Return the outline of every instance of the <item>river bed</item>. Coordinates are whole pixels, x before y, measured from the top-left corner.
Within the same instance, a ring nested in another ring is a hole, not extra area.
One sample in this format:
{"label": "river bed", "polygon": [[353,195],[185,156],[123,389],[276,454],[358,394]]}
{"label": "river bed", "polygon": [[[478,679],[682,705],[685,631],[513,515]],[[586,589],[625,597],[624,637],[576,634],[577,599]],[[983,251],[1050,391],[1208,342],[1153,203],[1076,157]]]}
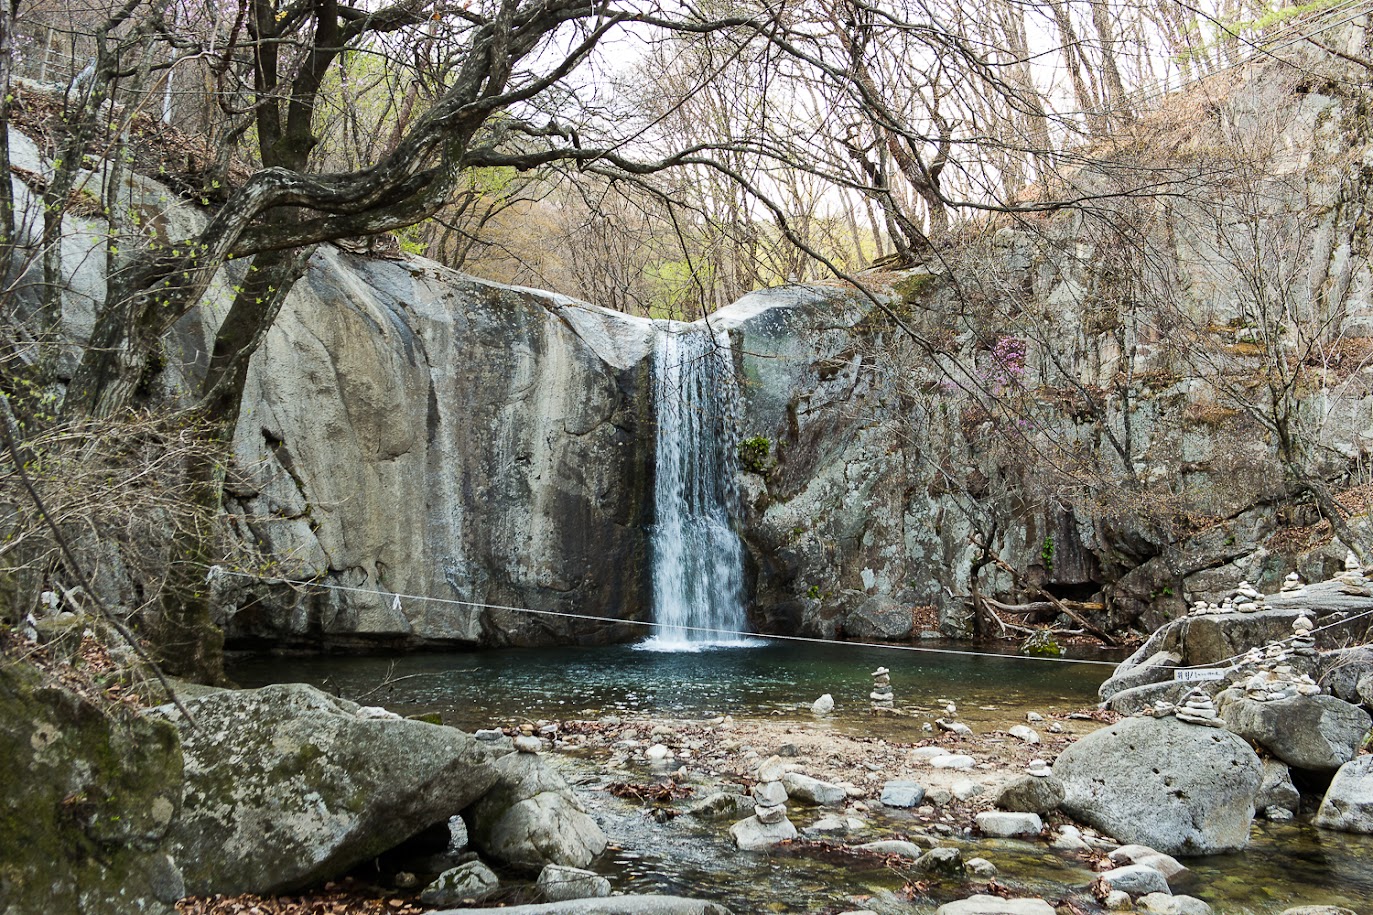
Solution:
{"label": "river bed", "polygon": [[[982,736],[1024,722],[1027,711],[1058,720],[1095,706],[1097,687],[1112,668],[1101,664],[1058,663],[1007,656],[905,652],[855,646],[765,643],[757,647],[689,652],[648,651],[633,647],[534,649],[383,657],[243,658],[232,664],[231,674],[242,686],[304,681],[351,699],[408,714],[440,713],[445,723],[469,730],[529,721],[616,718],[629,722],[733,717],[740,741],[754,730],[776,735],[779,727],[901,746],[931,737],[923,726],[955,702],[958,717]],[[597,865],[622,891],[676,893],[718,899],[739,913],[764,911],[832,913],[861,907],[883,912],[932,912],[939,902],[971,892],[947,881],[921,885],[921,875],[811,845],[764,856],[737,852],[722,825],[682,816],[659,824],[638,804],[613,798],[602,789],[627,773],[608,773],[586,754],[558,755],[616,846]],[[1205,900],[1221,915],[1273,915],[1298,904],[1331,904],[1373,913],[1373,838],[1315,830],[1307,815],[1290,824],[1255,823],[1253,842],[1246,853],[1187,861],[1196,883],[1182,890]],[[946,841],[996,862],[1003,887],[1093,908],[1085,889],[1093,875],[1086,861],[1048,851],[1042,843],[955,837]],[[868,713],[871,670],[888,666],[898,705],[914,713],[910,718],[872,718]],[[870,839],[914,829],[909,813],[873,807]],[[816,720],[808,706],[823,692],[835,697],[835,714]],[[801,828],[820,814],[797,808],[793,818]],[[651,781],[647,769],[629,774]]]}

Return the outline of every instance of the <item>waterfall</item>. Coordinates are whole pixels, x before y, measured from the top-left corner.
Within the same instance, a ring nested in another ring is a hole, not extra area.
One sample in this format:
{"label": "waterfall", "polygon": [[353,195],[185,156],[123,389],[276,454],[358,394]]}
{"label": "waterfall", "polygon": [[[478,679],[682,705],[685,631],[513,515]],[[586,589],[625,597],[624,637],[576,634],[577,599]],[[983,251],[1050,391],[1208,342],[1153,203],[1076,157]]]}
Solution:
{"label": "waterfall", "polygon": [[643,647],[658,650],[696,650],[703,647],[755,644],[744,637],[700,630],[743,631],[746,627],[743,578],[743,548],[732,523],[737,505],[737,414],[741,404],[727,336],[702,325],[661,322],[653,356],[653,396],[657,421],[653,531],[650,545],[655,622],[661,625]]}

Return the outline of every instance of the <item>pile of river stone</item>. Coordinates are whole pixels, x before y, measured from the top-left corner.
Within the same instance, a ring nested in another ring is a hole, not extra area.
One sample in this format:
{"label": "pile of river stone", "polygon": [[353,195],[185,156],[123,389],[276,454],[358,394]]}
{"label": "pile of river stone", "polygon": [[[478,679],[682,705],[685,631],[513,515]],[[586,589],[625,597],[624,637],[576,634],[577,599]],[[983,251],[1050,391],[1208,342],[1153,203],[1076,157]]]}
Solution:
{"label": "pile of river stone", "polygon": [[890,671],[885,667],[879,667],[872,673],[873,683],[873,688],[870,694],[872,713],[879,714],[891,712],[894,708],[894,697],[890,681]]}
{"label": "pile of river stone", "polygon": [[754,814],[737,822],[730,829],[730,833],[737,847],[743,850],[757,850],[766,848],[796,837],[798,831],[787,815],[788,792],[782,780],[787,770],[780,757],[772,756],[759,765],[758,780],[752,790],[754,805]]}
{"label": "pile of river stone", "polygon": [[1373,594],[1357,556],[1351,551],[1346,554],[1344,565],[1344,571],[1337,575],[1335,580],[1339,582],[1343,592],[1350,595],[1367,596]]}

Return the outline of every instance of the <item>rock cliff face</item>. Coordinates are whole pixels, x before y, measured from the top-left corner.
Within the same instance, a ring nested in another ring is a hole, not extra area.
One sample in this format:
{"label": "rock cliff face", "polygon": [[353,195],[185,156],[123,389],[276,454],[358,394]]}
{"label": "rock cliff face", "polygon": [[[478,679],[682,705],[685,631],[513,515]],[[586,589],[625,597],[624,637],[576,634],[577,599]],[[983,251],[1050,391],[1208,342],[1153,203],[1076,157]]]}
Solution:
{"label": "rock cliff face", "polygon": [[232,481],[228,506],[238,536],[263,550],[281,577],[343,586],[322,596],[301,596],[288,585],[256,584],[233,574],[218,578],[227,636],[236,642],[529,644],[624,639],[630,630],[454,603],[394,598],[398,595],[643,619],[652,463],[647,370],[652,324],[542,293],[486,284],[419,261],[368,260],[332,251],[318,255],[254,360],[235,446],[241,477]]}
{"label": "rock cliff face", "polygon": [[[1366,525],[1363,469],[1373,448],[1373,276],[1368,259],[1373,159],[1361,98],[1326,55],[1302,78],[1259,67],[1215,88],[1206,108],[1171,105],[1143,120],[1118,151],[1138,173],[1163,175],[1171,196],[1138,202],[1115,173],[1084,171],[1076,182],[1108,202],[1058,215],[991,226],[902,273],[864,275],[871,297],[836,284],[761,290],[711,317],[731,338],[744,401],[739,420],[742,514],[752,625],[767,631],[880,639],[969,634],[979,627],[968,600],[974,589],[1008,604],[1066,600],[1102,629],[1149,631],[1183,613],[1186,597],[1213,597],[1243,577],[1272,589],[1289,570],[1324,579],[1345,555],[1327,519],[1338,502],[1355,530]],[[290,589],[221,580],[230,638],[332,642],[519,644],[632,637],[632,630],[388,598],[397,593],[639,619],[650,613],[646,571],[652,510],[651,325],[542,294],[481,284],[417,261],[390,262],[321,253],[258,356],[238,440],[238,459],[252,471],[232,489],[239,532],[278,560],[283,574],[362,589],[300,600]]]}
{"label": "rock cliff face", "polygon": [[[1091,206],[989,225],[900,274],[865,274],[870,297],[841,286],[791,286],[755,293],[711,318],[730,333],[742,388],[740,482],[751,622],[761,630],[899,640],[934,631],[957,636],[994,623],[969,613],[972,591],[1012,604],[1067,600],[1102,629],[1153,629],[1182,614],[1185,597],[1215,597],[1241,577],[1269,587],[1294,567],[1312,581],[1335,571],[1346,547],[1332,542],[1331,514],[1366,529],[1373,430],[1373,275],[1368,256],[1373,210],[1373,146],[1355,66],[1316,52],[1303,68],[1254,67],[1209,84],[1204,105],[1182,98],[1143,118],[1120,137],[1116,170],[1082,170],[1074,181]],[[323,646],[511,645],[626,640],[649,615],[649,530],[653,522],[652,324],[543,293],[482,283],[418,259],[371,259],[321,247],[253,361],[226,492],[230,526],[249,555],[214,580],[219,618],[232,644]],[[161,386],[174,398],[177,378],[195,374],[232,284],[232,269],[196,315],[184,322]],[[104,281],[76,249],[64,316],[73,341],[87,333]],[[183,236],[199,217],[141,178],[133,187]],[[507,606],[605,617],[606,625],[500,609]],[[1139,198],[1140,174],[1168,193]],[[88,225],[70,243],[100,235]]]}
{"label": "rock cliff face", "polygon": [[[1140,204],[1124,197],[1085,211],[1004,224],[932,255],[924,266],[900,275],[867,275],[881,305],[847,292],[795,288],[754,295],[715,317],[736,334],[747,401],[741,436],[765,439],[766,461],[744,461],[756,618],[763,627],[823,636],[907,638],[938,626],[945,634],[967,634],[974,568],[980,592],[1016,604],[1063,598],[1104,629],[1149,631],[1183,613],[1188,598],[1215,598],[1243,577],[1274,591],[1288,570],[1317,581],[1334,573],[1345,550],[1328,520],[1336,509],[1356,537],[1367,539],[1366,465],[1373,445],[1373,285],[1367,228],[1373,207],[1373,156],[1362,93],[1349,90],[1343,64],[1312,56],[1306,78],[1259,67],[1213,88],[1204,110],[1183,100],[1146,119],[1130,137],[1138,170],[1167,177],[1171,195]],[[1078,183],[1109,196],[1126,190],[1115,176],[1087,172]],[[1235,164],[1254,167],[1236,181]]]}

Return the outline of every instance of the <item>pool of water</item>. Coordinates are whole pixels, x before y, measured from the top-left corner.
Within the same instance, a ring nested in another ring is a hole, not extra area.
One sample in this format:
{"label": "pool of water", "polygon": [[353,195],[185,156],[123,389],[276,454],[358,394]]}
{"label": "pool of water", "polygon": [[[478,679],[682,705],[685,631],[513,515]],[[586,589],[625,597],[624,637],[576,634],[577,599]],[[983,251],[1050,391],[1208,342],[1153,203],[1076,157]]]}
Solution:
{"label": "pool of water", "polygon": [[1024,709],[1062,710],[1094,705],[1097,687],[1112,669],[1106,665],[1050,663],[1012,655],[992,656],[900,651],[842,644],[822,645],[764,642],[759,645],[678,653],[644,650],[629,645],[591,648],[574,647],[374,657],[253,658],[230,665],[230,676],[245,687],[275,682],[306,682],[356,701],[383,705],[406,713],[440,712],[447,723],[464,728],[482,727],[516,718],[558,718],[625,713],[684,718],[753,717],[792,713],[828,692],[835,699],[835,722],[859,718],[869,730],[873,722],[866,716],[874,668],[888,666],[897,705],[932,708],[954,700],[964,721],[1020,719]]}
{"label": "pool of water", "polygon": [[[445,722],[468,730],[526,720],[592,717],[615,714],[684,718],[785,716],[812,722],[808,705],[825,692],[836,699],[833,728],[896,740],[918,740],[918,727],[953,700],[960,718],[982,731],[1017,723],[1029,709],[1047,714],[1091,707],[1110,666],[1041,662],[1018,657],[906,652],[856,646],[765,643],[758,647],[675,653],[639,650],[632,646],[539,649],[378,657],[242,658],[231,664],[230,675],[243,686],[305,681],[347,698],[409,714],[439,712]],[[729,843],[723,827],[682,818],[657,824],[640,808],[594,791],[587,796],[616,846],[598,865],[625,892],[673,893],[714,898],[741,912],[835,912],[864,907],[880,912],[930,913],[944,900],[968,894],[969,886],[937,882],[922,888],[917,875],[811,848],[766,855],[742,855]],[[1341,905],[1360,913],[1373,913],[1373,838],[1314,830],[1307,816],[1290,825],[1256,821],[1251,848],[1244,853],[1189,861],[1196,883],[1181,890],[1209,901],[1217,915],[1273,915],[1300,904]],[[1093,911],[1084,890],[1093,875],[1081,862],[1049,852],[1041,843],[965,842],[965,856],[985,855],[1000,867],[999,883],[1055,901],[1066,897]],[[909,719],[874,719],[867,715],[872,669],[888,666],[898,706],[929,712]],[[901,814],[873,816],[875,830],[902,831]],[[798,826],[814,817],[797,810]]]}

